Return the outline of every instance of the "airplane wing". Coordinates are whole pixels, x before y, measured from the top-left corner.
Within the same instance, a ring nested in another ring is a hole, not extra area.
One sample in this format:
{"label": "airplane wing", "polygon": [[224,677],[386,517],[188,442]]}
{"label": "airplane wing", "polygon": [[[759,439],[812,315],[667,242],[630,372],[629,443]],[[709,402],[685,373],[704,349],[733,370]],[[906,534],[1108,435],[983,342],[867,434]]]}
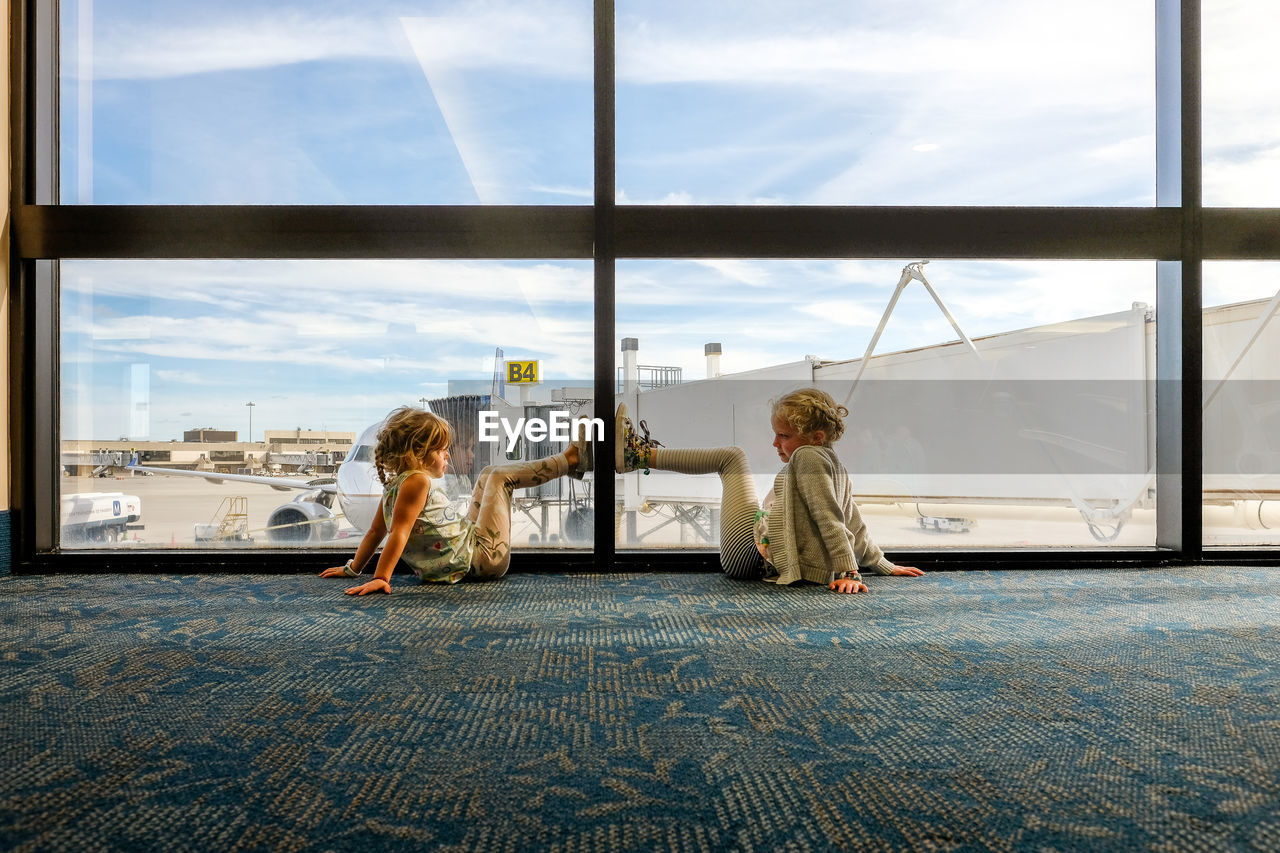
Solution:
{"label": "airplane wing", "polygon": [[225,474],[221,473],[135,465],[131,464],[123,467],[125,471],[200,478],[210,482],[219,484],[225,481],[256,483],[269,486],[279,491],[300,490],[319,490],[330,493],[337,493],[336,483],[315,484],[311,481],[254,475]]}

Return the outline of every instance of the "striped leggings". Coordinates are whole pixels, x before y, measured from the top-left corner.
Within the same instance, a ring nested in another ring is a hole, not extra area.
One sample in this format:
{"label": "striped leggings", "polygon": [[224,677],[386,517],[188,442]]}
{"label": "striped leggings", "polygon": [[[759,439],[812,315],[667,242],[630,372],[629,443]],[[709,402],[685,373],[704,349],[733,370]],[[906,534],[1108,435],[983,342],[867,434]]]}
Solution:
{"label": "striped leggings", "polygon": [[476,575],[481,578],[491,579],[502,577],[509,567],[511,556],[511,520],[514,490],[536,486],[566,475],[569,464],[563,452],[549,457],[523,462],[488,466],[483,469],[476,481],[468,517],[475,525],[475,544],[471,564]]}
{"label": "striped leggings", "polygon": [[720,514],[720,561],[722,572],[737,579],[755,579],[763,576],[763,560],[756,546],[754,534],[755,522],[759,504],[745,453],[739,446],[685,449],[656,448],[650,458],[650,468],[688,474],[719,474],[722,486],[722,498]]}

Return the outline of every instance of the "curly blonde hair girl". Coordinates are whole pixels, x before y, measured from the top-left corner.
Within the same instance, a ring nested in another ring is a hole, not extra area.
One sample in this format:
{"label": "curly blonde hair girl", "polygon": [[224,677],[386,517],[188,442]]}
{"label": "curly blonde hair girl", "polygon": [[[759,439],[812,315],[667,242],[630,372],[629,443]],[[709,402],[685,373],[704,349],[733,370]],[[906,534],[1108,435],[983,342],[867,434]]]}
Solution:
{"label": "curly blonde hair girl", "polygon": [[782,419],[803,435],[810,435],[819,430],[825,431],[825,444],[830,445],[843,435],[845,428],[843,420],[850,413],[847,408],[836,403],[828,393],[816,388],[805,388],[786,394],[772,401],[771,415]]}
{"label": "curly blonde hair girl", "polygon": [[421,467],[427,457],[432,451],[449,449],[453,439],[453,429],[447,421],[431,412],[409,406],[404,406],[391,413],[377,435],[374,456],[375,465],[380,481],[385,485],[399,473]]}

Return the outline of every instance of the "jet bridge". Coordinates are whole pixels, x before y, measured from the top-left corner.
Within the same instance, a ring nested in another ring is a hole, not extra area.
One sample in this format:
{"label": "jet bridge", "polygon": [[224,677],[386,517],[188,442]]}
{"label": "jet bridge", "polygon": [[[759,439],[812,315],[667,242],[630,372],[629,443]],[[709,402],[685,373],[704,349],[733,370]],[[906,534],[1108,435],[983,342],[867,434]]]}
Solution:
{"label": "jet bridge", "polygon": [[[850,410],[845,437],[834,446],[850,473],[859,503],[908,505],[938,530],[964,531],[969,528],[952,508],[979,505],[1005,515],[1020,508],[1065,507],[1076,510],[1100,542],[1114,538],[1133,510],[1154,507],[1156,370],[1154,311],[1140,302],[1128,310],[969,339],[925,277],[920,263],[908,265],[863,357],[845,360],[806,359],[769,368],[622,395],[635,422],[646,420],[655,437],[672,446],[690,447],[735,444],[745,449],[761,496],[770,488],[781,463],[770,444],[769,402],[784,392],[808,385],[820,386]],[[1275,298],[1215,308],[1205,312],[1205,500],[1227,505],[1280,499],[1280,381],[1280,324],[1267,325],[1280,307],[1280,293]],[[666,507],[678,515],[701,507],[714,514],[721,493],[717,478],[656,472],[621,476],[617,490],[629,532],[636,531],[635,514]],[[902,290],[913,280],[923,283],[960,340],[880,355],[873,351]],[[1280,514],[1251,504],[1244,509],[1263,520]]]}
{"label": "jet bridge", "polygon": [[[452,471],[444,477],[452,499],[464,505],[470,501],[473,484],[485,466],[515,461],[531,461],[548,457],[564,449],[564,443],[549,439],[531,440],[522,436],[508,454],[501,438],[498,442],[478,441],[478,419],[480,411],[492,411],[512,424],[522,418],[550,421],[552,411],[565,412],[571,418],[591,409],[589,389],[569,389],[556,390],[550,403],[529,402],[511,403],[497,395],[456,395],[427,401],[430,409],[453,424],[456,432],[451,452]],[[531,524],[535,532],[530,535],[532,543],[554,542],[563,539],[587,543],[593,532],[592,477],[580,481],[567,478],[557,478],[537,486],[516,491],[512,503],[513,521],[523,519]]]}

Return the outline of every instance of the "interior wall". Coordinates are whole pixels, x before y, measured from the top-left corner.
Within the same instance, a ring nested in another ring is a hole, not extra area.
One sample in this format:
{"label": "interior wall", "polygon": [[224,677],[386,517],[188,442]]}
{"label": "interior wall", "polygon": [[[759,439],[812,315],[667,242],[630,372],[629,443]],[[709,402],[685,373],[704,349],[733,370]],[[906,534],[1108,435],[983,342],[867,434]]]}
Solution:
{"label": "interior wall", "polygon": [[3,94],[0,103],[0,112],[5,118],[6,132],[0,136],[5,167],[0,173],[0,191],[6,201],[3,224],[0,228],[0,338],[0,380],[3,384],[3,392],[0,396],[0,517],[0,546],[4,555],[3,564],[8,565],[8,514],[10,507],[11,462],[12,458],[9,433],[10,400],[9,349],[9,276],[11,212],[8,206],[11,168],[11,129],[9,125],[9,58],[10,44],[8,3],[5,12],[3,19],[3,37],[0,42],[6,48],[0,66],[0,73],[4,78]]}

